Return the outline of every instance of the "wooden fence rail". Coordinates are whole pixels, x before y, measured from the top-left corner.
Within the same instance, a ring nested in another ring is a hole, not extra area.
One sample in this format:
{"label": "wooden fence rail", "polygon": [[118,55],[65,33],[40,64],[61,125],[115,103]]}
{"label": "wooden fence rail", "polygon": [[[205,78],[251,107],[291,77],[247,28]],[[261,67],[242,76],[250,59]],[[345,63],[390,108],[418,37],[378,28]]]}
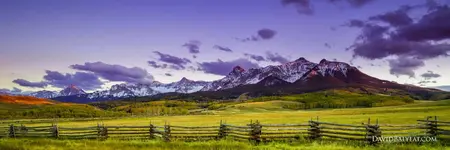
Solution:
{"label": "wooden fence rail", "polygon": [[178,140],[190,141],[201,140],[218,140],[226,138],[249,141],[257,144],[261,142],[281,140],[294,140],[305,139],[309,140],[330,139],[364,141],[370,144],[376,144],[380,142],[376,139],[382,136],[407,136],[411,137],[424,136],[435,137],[443,140],[450,141],[450,122],[440,121],[435,117],[427,117],[427,120],[417,120],[419,124],[411,125],[378,124],[378,119],[374,124],[370,120],[360,125],[342,124],[318,121],[318,117],[316,120],[310,120],[304,124],[262,124],[258,121],[252,121],[248,124],[243,126],[228,124],[222,120],[218,126],[185,126],[171,125],[167,123],[163,126],[158,126],[151,123],[147,126],[106,126],[103,124],[98,124],[97,126],[72,128],[59,126],[55,123],[51,125],[43,126],[32,126],[18,125],[0,126],[0,138],[21,138],[25,137],[67,139],[105,139],[114,138],[121,139],[125,138],[142,139],[161,139],[167,142]]}

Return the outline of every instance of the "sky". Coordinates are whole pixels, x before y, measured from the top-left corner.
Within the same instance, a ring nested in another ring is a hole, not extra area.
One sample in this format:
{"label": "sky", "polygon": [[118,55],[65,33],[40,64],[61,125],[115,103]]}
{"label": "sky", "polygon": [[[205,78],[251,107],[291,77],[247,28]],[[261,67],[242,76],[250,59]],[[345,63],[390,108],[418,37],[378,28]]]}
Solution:
{"label": "sky", "polygon": [[321,59],[334,60],[348,63],[359,68],[362,72],[378,78],[403,83],[430,87],[450,85],[450,47],[448,43],[450,38],[450,19],[449,0],[277,0],[99,0],[82,0],[72,1],[50,0],[0,0],[0,90],[21,91],[56,90],[74,84],[88,91],[100,90],[119,83],[149,83],[156,81],[167,83],[177,81],[184,77],[189,79],[210,81],[222,78],[236,65],[247,68],[281,64],[303,57],[310,61],[318,63]]}

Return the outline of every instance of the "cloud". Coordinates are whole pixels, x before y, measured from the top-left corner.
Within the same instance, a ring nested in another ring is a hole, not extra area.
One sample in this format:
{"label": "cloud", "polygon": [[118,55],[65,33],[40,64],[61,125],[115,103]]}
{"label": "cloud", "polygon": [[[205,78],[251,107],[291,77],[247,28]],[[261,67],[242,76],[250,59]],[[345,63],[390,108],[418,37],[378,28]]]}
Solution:
{"label": "cloud", "polygon": [[103,78],[104,79],[111,81],[120,81],[130,83],[151,83],[154,79],[152,75],[145,70],[141,68],[137,67],[133,67],[129,68],[124,66],[107,64],[102,62],[93,62],[95,63],[86,62],[85,64],[81,65],[77,64],[69,66],[73,69],[90,72]]}
{"label": "cloud", "polygon": [[188,42],[182,45],[182,46],[187,48],[188,49],[190,53],[195,54],[200,53],[200,50],[201,42],[197,40],[192,40]]}
{"label": "cloud", "polygon": [[[283,6],[292,5],[294,6],[299,14],[308,15],[313,15],[314,13],[314,9],[312,3],[313,1],[316,2],[317,0],[281,0],[281,3]],[[326,1],[330,3],[345,2],[354,8],[358,8],[363,6],[375,0],[328,0]]]}
{"label": "cloud", "polygon": [[10,90],[5,88],[1,88],[0,90],[0,94],[10,93],[12,91]]}
{"label": "cloud", "polygon": [[256,61],[266,61],[266,60],[263,56],[252,54],[244,53],[244,56],[246,56]]}
{"label": "cloud", "polygon": [[52,86],[60,88],[64,88],[72,84],[77,86],[85,90],[95,90],[101,88],[101,87],[104,83],[100,81],[98,76],[92,73],[78,72],[74,74],[68,74],[70,73],[63,74],[59,72],[55,71],[46,70],[46,74],[44,77],[48,84],[52,85]]}
{"label": "cloud", "polygon": [[259,65],[250,61],[246,59],[245,59],[242,58],[238,59],[230,61],[223,61],[219,59],[217,61],[211,62],[204,62],[199,64],[200,69],[204,72],[206,73],[218,75],[222,75],[223,76],[228,75],[235,66],[240,66],[244,68],[257,68],[260,66]]}
{"label": "cloud", "polygon": [[21,94],[22,90],[15,87],[14,86],[12,90],[4,88],[0,89],[0,94],[11,94],[9,93],[16,94]]}
{"label": "cloud", "polygon": [[413,23],[413,19],[410,17],[409,17],[408,13],[412,8],[409,6],[404,6],[397,10],[392,12],[389,12],[382,14],[370,17],[369,20],[375,21],[379,21],[387,23],[391,25],[391,26],[398,27],[403,26],[410,25]]}
{"label": "cloud", "polygon": [[155,61],[150,61],[146,62],[152,67],[155,68],[160,68],[164,69],[167,68],[168,65],[166,64],[159,64]]}
{"label": "cloud", "polygon": [[12,91],[11,89],[11,92],[16,93],[21,93],[22,91],[22,90],[15,87],[14,86]]}
{"label": "cloud", "polygon": [[31,82],[24,79],[16,79],[12,81],[12,82],[24,87],[39,88],[43,88],[47,86],[48,84],[44,82]]}
{"label": "cloud", "polygon": [[[402,69],[398,67],[397,61],[390,61],[391,70],[391,74],[414,75],[414,70],[423,66],[423,61],[440,57],[445,57],[449,56],[450,49],[450,45],[444,41],[450,38],[450,12],[450,8],[446,5],[442,5],[430,7],[430,3],[425,5],[415,6],[403,6],[395,11],[369,17],[369,22],[359,21],[352,21],[354,22],[345,24],[350,27],[358,27],[361,31],[354,44],[348,48],[353,52],[353,57],[359,57],[371,60],[382,59],[392,56],[400,58],[402,59],[399,61],[405,61],[401,58],[415,59],[416,66]],[[422,8],[426,6],[430,8],[419,20],[414,21],[409,17],[408,12],[413,9]],[[385,25],[380,24],[385,23]]]}
{"label": "cloud", "polygon": [[268,40],[274,38],[277,33],[276,31],[271,29],[265,28],[258,30],[256,35],[252,36],[248,38],[242,39],[237,39],[243,42],[253,41]]}
{"label": "cloud", "polygon": [[407,40],[414,41],[441,40],[450,38],[450,8],[447,6],[440,6],[438,7],[422,17],[419,21],[411,25],[402,27],[397,30],[397,35],[399,38],[403,38]]}
{"label": "cloud", "polygon": [[166,73],[163,75],[168,76],[174,76],[170,73]]}
{"label": "cloud", "polygon": [[313,15],[314,13],[311,2],[310,0],[281,0],[282,5],[286,6],[289,5],[293,5],[296,9],[298,13],[308,15]]}
{"label": "cloud", "polygon": [[417,83],[421,86],[423,86],[430,83],[437,83],[437,81],[433,81],[425,80],[426,81],[421,81]]}
{"label": "cloud", "polygon": [[370,3],[376,0],[327,0],[332,3],[344,1],[348,3],[351,6],[356,8],[361,7]]}
{"label": "cloud", "polygon": [[274,62],[278,62],[282,64],[289,62],[290,61],[286,58],[278,54],[279,53],[266,52],[266,59],[269,61]]}
{"label": "cloud", "polygon": [[257,35],[264,40],[272,39],[277,33],[275,30],[265,28],[263,29],[258,30]]}
{"label": "cloud", "polygon": [[331,47],[332,46],[328,43],[324,43],[324,45],[325,47],[330,49]]}
{"label": "cloud", "polygon": [[230,48],[217,45],[216,44],[213,48],[223,51],[228,52],[232,52],[234,51],[230,49]]}
{"label": "cloud", "polygon": [[185,66],[181,66],[172,64],[168,65],[169,64],[161,64],[154,61],[149,61],[146,63],[150,64],[148,65],[154,68],[161,69],[168,69],[179,70],[183,70],[187,68]]}
{"label": "cloud", "polygon": [[159,61],[164,62],[170,64],[172,64],[172,68],[178,68],[177,70],[185,69],[185,66],[191,62],[190,60],[186,58],[182,58],[174,56],[167,54],[166,54],[156,51],[153,52],[159,56]]}
{"label": "cloud", "polygon": [[441,75],[433,72],[434,71],[429,71],[427,72],[422,74],[421,77],[425,78],[427,80],[434,78],[438,78],[442,76]]}
{"label": "cloud", "polygon": [[423,61],[418,59],[411,58],[405,57],[400,57],[396,59],[392,59],[388,60],[390,68],[390,74],[398,76],[402,75],[406,75],[410,77],[415,77],[415,75],[414,70],[415,70],[425,65]]}
{"label": "cloud", "polygon": [[364,21],[355,19],[351,19],[351,20],[347,22],[344,26],[353,27],[360,27],[358,28],[364,27],[364,26],[366,23]]}

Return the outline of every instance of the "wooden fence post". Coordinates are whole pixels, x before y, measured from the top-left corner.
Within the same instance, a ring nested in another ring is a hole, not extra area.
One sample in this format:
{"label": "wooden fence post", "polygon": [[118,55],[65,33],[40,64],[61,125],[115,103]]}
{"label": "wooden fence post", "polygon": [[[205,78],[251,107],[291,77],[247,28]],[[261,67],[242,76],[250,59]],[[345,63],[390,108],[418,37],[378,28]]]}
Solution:
{"label": "wooden fence post", "polygon": [[[376,125],[374,127],[375,133],[375,137],[378,139],[380,139],[382,135],[382,130],[381,132],[380,126],[377,118]],[[376,144],[379,143],[379,140],[376,140],[375,142]]]}
{"label": "wooden fence post", "polygon": [[431,137],[435,137],[439,134],[437,134],[438,132],[437,117],[438,116],[434,116],[434,120],[435,121],[430,120],[430,118],[433,118],[432,116],[428,116],[426,120],[426,134]]}
{"label": "wooden fence post", "polygon": [[316,122],[311,119],[309,122],[310,127],[309,132],[309,138],[313,140],[320,138],[320,129],[319,125],[320,125],[318,121]]}
{"label": "wooden fence post", "polygon": [[251,129],[250,133],[251,139],[251,140],[255,142],[255,144],[259,144],[261,141],[262,126],[261,125],[257,119],[255,123],[251,122],[249,125]]}
{"label": "wooden fence post", "polygon": [[225,131],[227,131],[227,127],[226,126],[221,119],[220,123],[218,137],[218,139],[222,139],[226,137],[227,136],[227,132]]}
{"label": "wooden fence post", "polygon": [[155,127],[150,121],[149,132],[149,137],[150,139],[154,139],[155,137],[154,133],[155,135]]}
{"label": "wooden fence post", "polygon": [[370,119],[371,118],[368,118],[368,122],[365,127],[366,129],[366,135],[367,141],[368,141],[370,145],[374,145],[378,143],[379,143],[379,139],[381,138],[381,132],[380,127],[377,119],[376,124],[372,125]]}
{"label": "wooden fence post", "polygon": [[164,127],[164,133],[163,137],[164,141],[169,142],[170,140],[170,134],[171,130],[170,129],[170,125],[169,125],[166,123]]}
{"label": "wooden fence post", "polygon": [[11,124],[9,128],[9,137],[15,138],[16,136],[15,129],[13,124]]}
{"label": "wooden fence post", "polygon": [[52,124],[52,136],[55,138],[59,138],[59,130],[57,124]]}
{"label": "wooden fence post", "polygon": [[103,130],[102,135],[104,138],[105,139],[107,139],[109,137],[108,134],[108,128],[106,126],[102,125],[102,132]]}

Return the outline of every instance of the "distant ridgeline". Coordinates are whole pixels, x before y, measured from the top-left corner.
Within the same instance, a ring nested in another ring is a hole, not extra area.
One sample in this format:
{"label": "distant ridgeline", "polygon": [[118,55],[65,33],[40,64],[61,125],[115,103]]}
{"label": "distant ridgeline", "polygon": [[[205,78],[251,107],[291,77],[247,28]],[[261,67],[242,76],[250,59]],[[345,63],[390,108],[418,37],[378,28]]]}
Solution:
{"label": "distant ridgeline", "polygon": [[45,91],[41,91],[29,94],[31,96],[51,99],[63,102],[88,103],[102,101],[121,100],[126,99],[133,100],[139,97],[146,97],[137,99],[148,101],[150,100],[169,99],[181,99],[201,101],[216,100],[226,100],[235,99],[245,93],[250,97],[273,96],[280,96],[313,92],[334,89],[352,91],[356,91],[361,94],[370,95],[401,96],[408,96],[414,99],[427,100],[437,100],[450,98],[449,92],[411,85],[398,84],[398,83],[375,78],[361,72],[358,68],[342,62],[322,60],[318,63],[311,62],[302,57],[294,61],[275,66],[269,66],[261,68],[251,68],[247,70],[239,66],[234,67],[228,75],[221,79],[211,82],[199,81],[195,81],[183,78],[179,81],[171,83],[163,83],[156,81],[149,84],[123,84],[113,85],[110,89],[91,93],[87,93],[76,86],[72,85],[59,92]]}

